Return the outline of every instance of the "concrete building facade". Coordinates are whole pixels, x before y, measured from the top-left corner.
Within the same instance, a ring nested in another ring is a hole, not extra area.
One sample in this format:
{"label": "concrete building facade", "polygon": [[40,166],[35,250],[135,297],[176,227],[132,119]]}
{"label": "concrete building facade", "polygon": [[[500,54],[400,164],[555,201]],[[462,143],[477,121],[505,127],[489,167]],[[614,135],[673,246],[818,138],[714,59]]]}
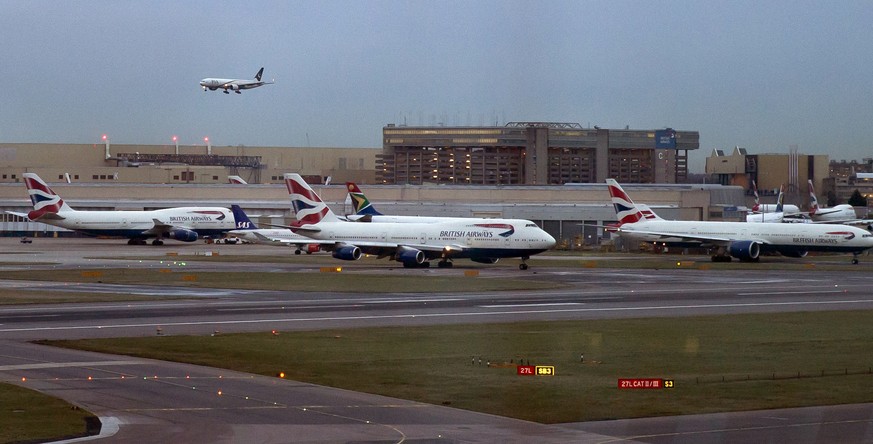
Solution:
{"label": "concrete building facade", "polygon": [[387,184],[538,185],[554,185],[570,183],[601,183],[607,178],[614,178],[622,183],[683,183],[687,176],[687,151],[699,149],[699,134],[695,131],[679,131],[668,128],[660,130],[615,130],[583,127],[576,123],[513,122],[504,126],[482,127],[413,127],[389,125],[383,128],[383,152],[377,156],[376,182]]}

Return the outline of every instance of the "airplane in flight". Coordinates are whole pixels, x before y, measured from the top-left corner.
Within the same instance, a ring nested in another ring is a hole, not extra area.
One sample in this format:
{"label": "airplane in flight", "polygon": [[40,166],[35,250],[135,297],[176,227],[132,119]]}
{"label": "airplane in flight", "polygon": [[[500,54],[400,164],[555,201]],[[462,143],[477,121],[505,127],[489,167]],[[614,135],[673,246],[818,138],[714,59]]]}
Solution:
{"label": "airplane in flight", "polygon": [[608,188],[619,224],[612,229],[625,239],[632,241],[656,242],[680,246],[711,247],[716,249],[716,254],[711,257],[714,262],[729,262],[733,257],[743,261],[758,262],[761,252],[776,252],[788,257],[804,257],[810,251],[853,253],[852,264],[858,264],[857,254],[873,247],[873,234],[856,227],[840,225],[793,224],[702,221],[670,221],[659,218],[647,218],[633,202],[629,196],[614,179],[606,179]]}
{"label": "airplane in flight", "polygon": [[22,213],[8,212],[30,220],[79,232],[92,236],[107,236],[129,238],[128,245],[144,245],[147,239],[154,238],[152,245],[163,245],[163,239],[172,239],[191,243],[202,237],[219,237],[234,227],[233,216],[228,208],[216,207],[182,207],[145,211],[96,211],[74,210],[35,173],[23,173],[23,178],[34,209],[26,214]]}
{"label": "airplane in flight", "polygon": [[438,267],[451,267],[454,259],[464,258],[481,263],[495,263],[502,258],[521,258],[520,270],[529,269],[526,261],[533,255],[546,251],[555,245],[555,239],[529,220],[513,219],[488,220],[474,219],[426,223],[397,223],[385,222],[355,223],[340,220],[302,178],[298,173],[287,173],[284,177],[298,221],[290,228],[313,239],[330,241],[334,244],[327,248],[333,252],[333,258],[345,260],[358,260],[364,253],[388,258],[404,263],[405,268],[430,267],[430,260],[439,259]]}
{"label": "airplane in flight", "polygon": [[319,241],[297,234],[286,228],[277,228],[273,229],[259,228],[255,224],[242,209],[239,205],[233,204],[231,208],[237,227],[226,234],[254,243],[259,243],[278,246],[288,246],[295,247],[295,254],[300,254],[304,251],[308,254],[320,251],[321,244],[334,244],[330,242]]}
{"label": "airplane in flight", "polygon": [[256,88],[268,84],[273,84],[275,81],[262,81],[262,77],[264,69],[262,66],[255,76],[254,80],[240,79],[206,78],[201,80],[200,84],[204,91],[209,90],[214,91],[221,88],[225,94],[229,94],[229,91],[233,91],[238,94],[241,94],[241,90]]}

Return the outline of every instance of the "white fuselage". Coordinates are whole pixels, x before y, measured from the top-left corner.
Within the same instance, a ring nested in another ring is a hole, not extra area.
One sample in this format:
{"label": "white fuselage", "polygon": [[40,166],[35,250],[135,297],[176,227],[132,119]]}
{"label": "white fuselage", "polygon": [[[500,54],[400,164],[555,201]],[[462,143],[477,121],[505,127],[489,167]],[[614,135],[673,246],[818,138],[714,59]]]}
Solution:
{"label": "white fuselage", "polygon": [[156,222],[174,227],[195,231],[201,236],[215,236],[220,235],[234,228],[234,218],[228,209],[220,207],[181,207],[146,211],[87,211],[79,210],[58,212],[58,218],[44,217],[37,221],[59,227],[82,232],[94,236],[145,237],[154,237],[153,235],[143,234],[155,230]]}
{"label": "white fuselage", "polygon": [[237,230],[232,230],[227,234],[254,243],[263,243],[265,242],[254,234],[257,233],[278,243],[298,245],[306,245],[314,240],[308,237],[297,234],[288,229],[262,229]]}
{"label": "white fuselage", "polygon": [[[452,257],[524,257],[542,252],[554,246],[555,239],[531,221],[516,219],[466,219],[465,220],[431,223],[397,223],[377,222],[365,223],[343,222],[324,222],[314,225],[302,225],[300,233],[315,239],[325,240],[357,246],[363,251],[394,246],[405,246],[422,250],[428,253],[430,257],[438,257],[433,253],[439,253],[440,248],[457,251]],[[309,231],[305,228],[317,228],[321,231]]]}
{"label": "white fuselage", "polygon": [[709,241],[696,240],[700,244],[726,245],[732,242],[745,241],[754,241],[760,243],[762,251],[818,251],[857,252],[873,248],[873,234],[859,228],[843,225],[787,224],[770,223],[754,224],[742,222],[683,221],[647,220],[621,226],[619,230],[620,235],[646,241],[672,243],[687,243],[690,238],[697,236],[714,239]]}
{"label": "white fuselage", "polygon": [[815,222],[828,222],[851,221],[857,219],[857,216],[853,207],[847,203],[828,208],[820,208],[814,213],[810,213],[810,218]]}
{"label": "white fuselage", "polygon": [[[778,204],[760,204],[755,206],[756,213],[773,213],[778,212]],[[800,209],[795,205],[791,204],[787,204],[782,206],[782,212],[787,215],[791,215],[800,213]]]}

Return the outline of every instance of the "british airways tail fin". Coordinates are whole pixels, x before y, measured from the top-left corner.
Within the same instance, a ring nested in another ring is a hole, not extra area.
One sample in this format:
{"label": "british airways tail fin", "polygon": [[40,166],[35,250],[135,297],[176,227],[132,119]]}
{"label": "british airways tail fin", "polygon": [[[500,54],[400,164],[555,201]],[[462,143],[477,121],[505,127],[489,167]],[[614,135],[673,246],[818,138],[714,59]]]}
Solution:
{"label": "british airways tail fin", "polygon": [[63,219],[63,217],[57,213],[70,212],[74,210],[64,202],[62,198],[58,195],[35,173],[24,173],[22,176],[34,209],[28,213],[28,218],[35,221],[41,218],[50,219]]}
{"label": "british airways tail fin", "polygon": [[237,175],[231,175],[227,176],[229,185],[230,184],[245,185],[247,185],[247,182],[239,176]]}
{"label": "british airways tail fin", "polygon": [[356,216],[357,215],[383,215],[376,210],[356,184],[352,182],[347,182],[346,184],[348,192],[354,206]]}
{"label": "british airways tail fin", "polygon": [[784,212],[784,206],[783,202],[784,198],[784,185],[781,185],[780,188],[779,194],[777,198],[777,203],[775,211],[776,213],[780,213]]}
{"label": "british airways tail fin", "polygon": [[758,190],[757,189],[756,183],[753,179],[752,184],[752,188],[754,199],[754,205],[752,209],[754,211],[759,211],[760,207]]}
{"label": "british airways tail fin", "polygon": [[[647,216],[643,214],[641,210],[633,202],[621,187],[615,179],[606,179],[606,181],[619,224],[635,223],[643,220],[647,220]],[[658,217],[647,207],[647,212],[653,216]]]}
{"label": "british airways tail fin", "polygon": [[812,180],[808,180],[808,184],[810,203],[810,207],[809,214],[812,215],[819,211],[819,207],[815,193],[813,184]]}
{"label": "british airways tail fin", "polygon": [[286,173],[284,176],[291,200],[292,206],[296,214],[296,217],[299,222],[305,224],[316,224],[320,222],[335,222],[340,220],[303,179],[299,174],[293,173]]}
{"label": "british airways tail fin", "polygon": [[239,205],[234,204],[230,206],[235,222],[235,230],[255,230],[258,228],[255,223],[251,221],[247,215],[241,208]]}
{"label": "british airways tail fin", "polygon": [[264,67],[261,67],[255,76],[255,78],[257,81],[261,81],[263,72],[264,71]]}

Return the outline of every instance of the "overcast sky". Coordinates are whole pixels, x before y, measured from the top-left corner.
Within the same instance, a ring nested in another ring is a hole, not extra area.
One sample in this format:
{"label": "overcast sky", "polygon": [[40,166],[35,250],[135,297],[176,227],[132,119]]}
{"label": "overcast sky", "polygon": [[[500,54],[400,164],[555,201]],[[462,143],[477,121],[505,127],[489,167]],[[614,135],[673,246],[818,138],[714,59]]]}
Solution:
{"label": "overcast sky", "polygon": [[[174,134],[183,145],[201,144],[205,135],[218,145],[381,147],[381,128],[388,123],[415,125],[489,125],[517,121],[555,121],[610,128],[699,130],[701,149],[691,155],[691,172],[700,172],[712,148],[748,147],[750,153],[787,153],[789,145],[797,145],[801,153],[830,155],[833,160],[873,157],[873,5],[868,1],[496,1],[66,1],[0,1],[0,78],[4,83],[0,97],[0,142],[96,143],[104,132],[116,143],[169,145]],[[275,84],[237,94],[203,91],[197,83],[204,77],[252,78],[260,66]]]}

